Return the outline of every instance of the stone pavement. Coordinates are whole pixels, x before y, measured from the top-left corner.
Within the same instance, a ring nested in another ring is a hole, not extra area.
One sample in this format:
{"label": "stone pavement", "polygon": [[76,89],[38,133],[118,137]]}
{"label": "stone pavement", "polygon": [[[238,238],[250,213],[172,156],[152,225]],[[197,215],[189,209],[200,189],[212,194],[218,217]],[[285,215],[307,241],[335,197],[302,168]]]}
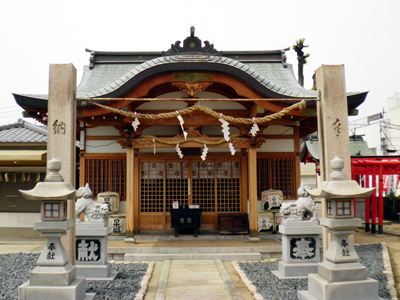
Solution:
{"label": "stone pavement", "polygon": [[165,260],[163,266],[154,300],[184,300],[188,299],[199,300],[207,299],[212,300],[240,300],[244,299],[240,295],[221,261],[222,260]]}
{"label": "stone pavement", "polygon": [[[230,262],[222,262],[216,258],[206,260],[167,260],[163,262],[156,262],[146,295],[144,300],[179,299],[242,299],[247,300],[254,299],[242,282]],[[109,241],[109,246],[114,247],[141,248],[146,249],[178,246],[193,249],[197,247],[225,247],[240,246],[257,247],[257,243],[249,243],[244,237],[239,239],[217,240],[186,240],[182,239],[158,240],[146,240],[138,241],[138,244],[126,244],[121,241]],[[380,236],[376,234],[366,233],[361,228],[357,230],[354,240],[355,244],[386,242],[389,250],[397,293],[400,293],[400,223],[396,222],[389,225],[384,225],[384,235]],[[0,238],[0,254],[7,253],[30,252],[41,252],[46,241],[40,240],[4,239]],[[260,244],[267,243],[279,243],[274,240],[261,240]]]}

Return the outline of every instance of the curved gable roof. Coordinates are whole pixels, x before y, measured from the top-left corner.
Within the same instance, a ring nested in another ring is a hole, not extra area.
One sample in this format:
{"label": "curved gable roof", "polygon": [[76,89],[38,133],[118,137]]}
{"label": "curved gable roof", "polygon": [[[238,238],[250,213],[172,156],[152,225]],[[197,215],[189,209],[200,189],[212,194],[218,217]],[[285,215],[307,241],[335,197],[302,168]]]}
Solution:
{"label": "curved gable roof", "polygon": [[141,82],[155,75],[170,72],[195,71],[214,72],[225,73],[240,79],[253,87],[255,91],[268,98],[316,98],[316,92],[311,90],[307,90],[297,83],[291,68],[281,63],[265,63],[261,65],[256,63],[251,63],[251,67],[237,60],[222,56],[212,55],[191,55],[179,55],[163,56],[151,59],[141,64],[100,64],[93,67],[92,69],[86,68],[81,82],[77,90],[77,99],[81,100],[98,97],[121,97]]}

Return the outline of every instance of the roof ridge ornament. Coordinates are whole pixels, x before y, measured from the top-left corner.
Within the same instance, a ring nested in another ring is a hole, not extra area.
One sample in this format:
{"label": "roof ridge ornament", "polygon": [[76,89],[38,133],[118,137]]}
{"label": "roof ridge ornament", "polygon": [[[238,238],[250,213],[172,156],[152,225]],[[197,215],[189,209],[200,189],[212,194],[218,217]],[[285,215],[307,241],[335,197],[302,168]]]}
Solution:
{"label": "roof ridge ornament", "polygon": [[162,56],[168,56],[187,53],[190,54],[209,54],[218,55],[222,56],[222,52],[215,49],[213,44],[208,41],[204,41],[204,47],[202,47],[202,43],[200,39],[194,35],[195,33],[195,27],[191,25],[190,30],[190,36],[186,38],[183,42],[183,47],[180,46],[181,41],[176,41],[175,44],[171,44],[171,48],[165,52],[162,52]]}

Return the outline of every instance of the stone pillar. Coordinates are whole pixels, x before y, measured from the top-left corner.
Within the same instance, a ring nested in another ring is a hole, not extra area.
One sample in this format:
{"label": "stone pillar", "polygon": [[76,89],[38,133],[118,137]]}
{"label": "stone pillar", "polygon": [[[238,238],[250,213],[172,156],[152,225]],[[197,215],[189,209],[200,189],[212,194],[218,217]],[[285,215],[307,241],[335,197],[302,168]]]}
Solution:
{"label": "stone pillar", "polygon": [[[351,164],[348,128],[348,109],[345,82],[344,65],[323,65],[316,70],[316,77],[318,97],[317,108],[318,129],[320,161],[320,169],[321,181],[327,181],[329,174],[333,171],[330,167],[329,162],[334,159],[337,154],[344,160],[344,167],[343,171],[348,178],[351,178]],[[326,251],[330,242],[330,237],[328,237],[327,229],[323,229],[323,249]],[[326,203],[325,199],[321,199],[322,203],[322,213],[321,217],[326,217]]]}
{"label": "stone pillar", "polygon": [[128,146],[126,150],[127,160],[127,167],[126,190],[126,234],[125,243],[135,243],[134,234],[134,201],[133,197],[134,189],[134,161],[135,163],[134,154],[134,147]]}
{"label": "stone pillar", "polygon": [[[50,160],[55,157],[63,162],[63,166],[60,172],[66,182],[68,182],[75,187],[76,181],[76,104],[74,100],[74,93],[76,89],[76,68],[71,64],[50,64],[49,73],[48,119],[47,156]],[[75,265],[75,226],[67,230],[67,235],[62,238],[63,244],[70,258],[70,263]],[[75,220],[75,204],[74,200],[68,200],[68,220]]]}
{"label": "stone pillar", "polygon": [[345,82],[344,65],[323,65],[316,70],[316,76],[318,96],[319,100],[317,103],[318,127],[320,162],[321,181],[327,181],[329,174],[333,171],[330,167],[329,162],[334,159],[337,154],[344,160],[344,167],[343,172],[349,178],[351,178],[351,164],[349,144],[348,125],[348,109]]}
{"label": "stone pillar", "polygon": [[248,150],[248,172],[249,192],[250,216],[249,214],[250,223],[249,221],[250,237],[254,240],[258,240],[258,218],[257,183],[257,153],[255,147],[250,147]]}

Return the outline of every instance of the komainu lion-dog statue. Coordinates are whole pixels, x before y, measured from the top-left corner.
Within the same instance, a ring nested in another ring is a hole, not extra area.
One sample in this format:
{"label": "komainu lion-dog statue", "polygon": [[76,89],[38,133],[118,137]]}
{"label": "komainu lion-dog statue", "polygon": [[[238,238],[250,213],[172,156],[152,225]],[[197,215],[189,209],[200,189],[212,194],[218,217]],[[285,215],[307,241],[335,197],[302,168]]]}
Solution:
{"label": "komainu lion-dog statue", "polygon": [[306,191],[311,189],[310,187],[301,185],[297,192],[299,197],[296,201],[291,203],[287,203],[283,202],[281,207],[280,212],[282,216],[285,220],[302,220],[305,218],[311,221],[315,221],[318,220],[318,205],[316,205],[310,194]]}

